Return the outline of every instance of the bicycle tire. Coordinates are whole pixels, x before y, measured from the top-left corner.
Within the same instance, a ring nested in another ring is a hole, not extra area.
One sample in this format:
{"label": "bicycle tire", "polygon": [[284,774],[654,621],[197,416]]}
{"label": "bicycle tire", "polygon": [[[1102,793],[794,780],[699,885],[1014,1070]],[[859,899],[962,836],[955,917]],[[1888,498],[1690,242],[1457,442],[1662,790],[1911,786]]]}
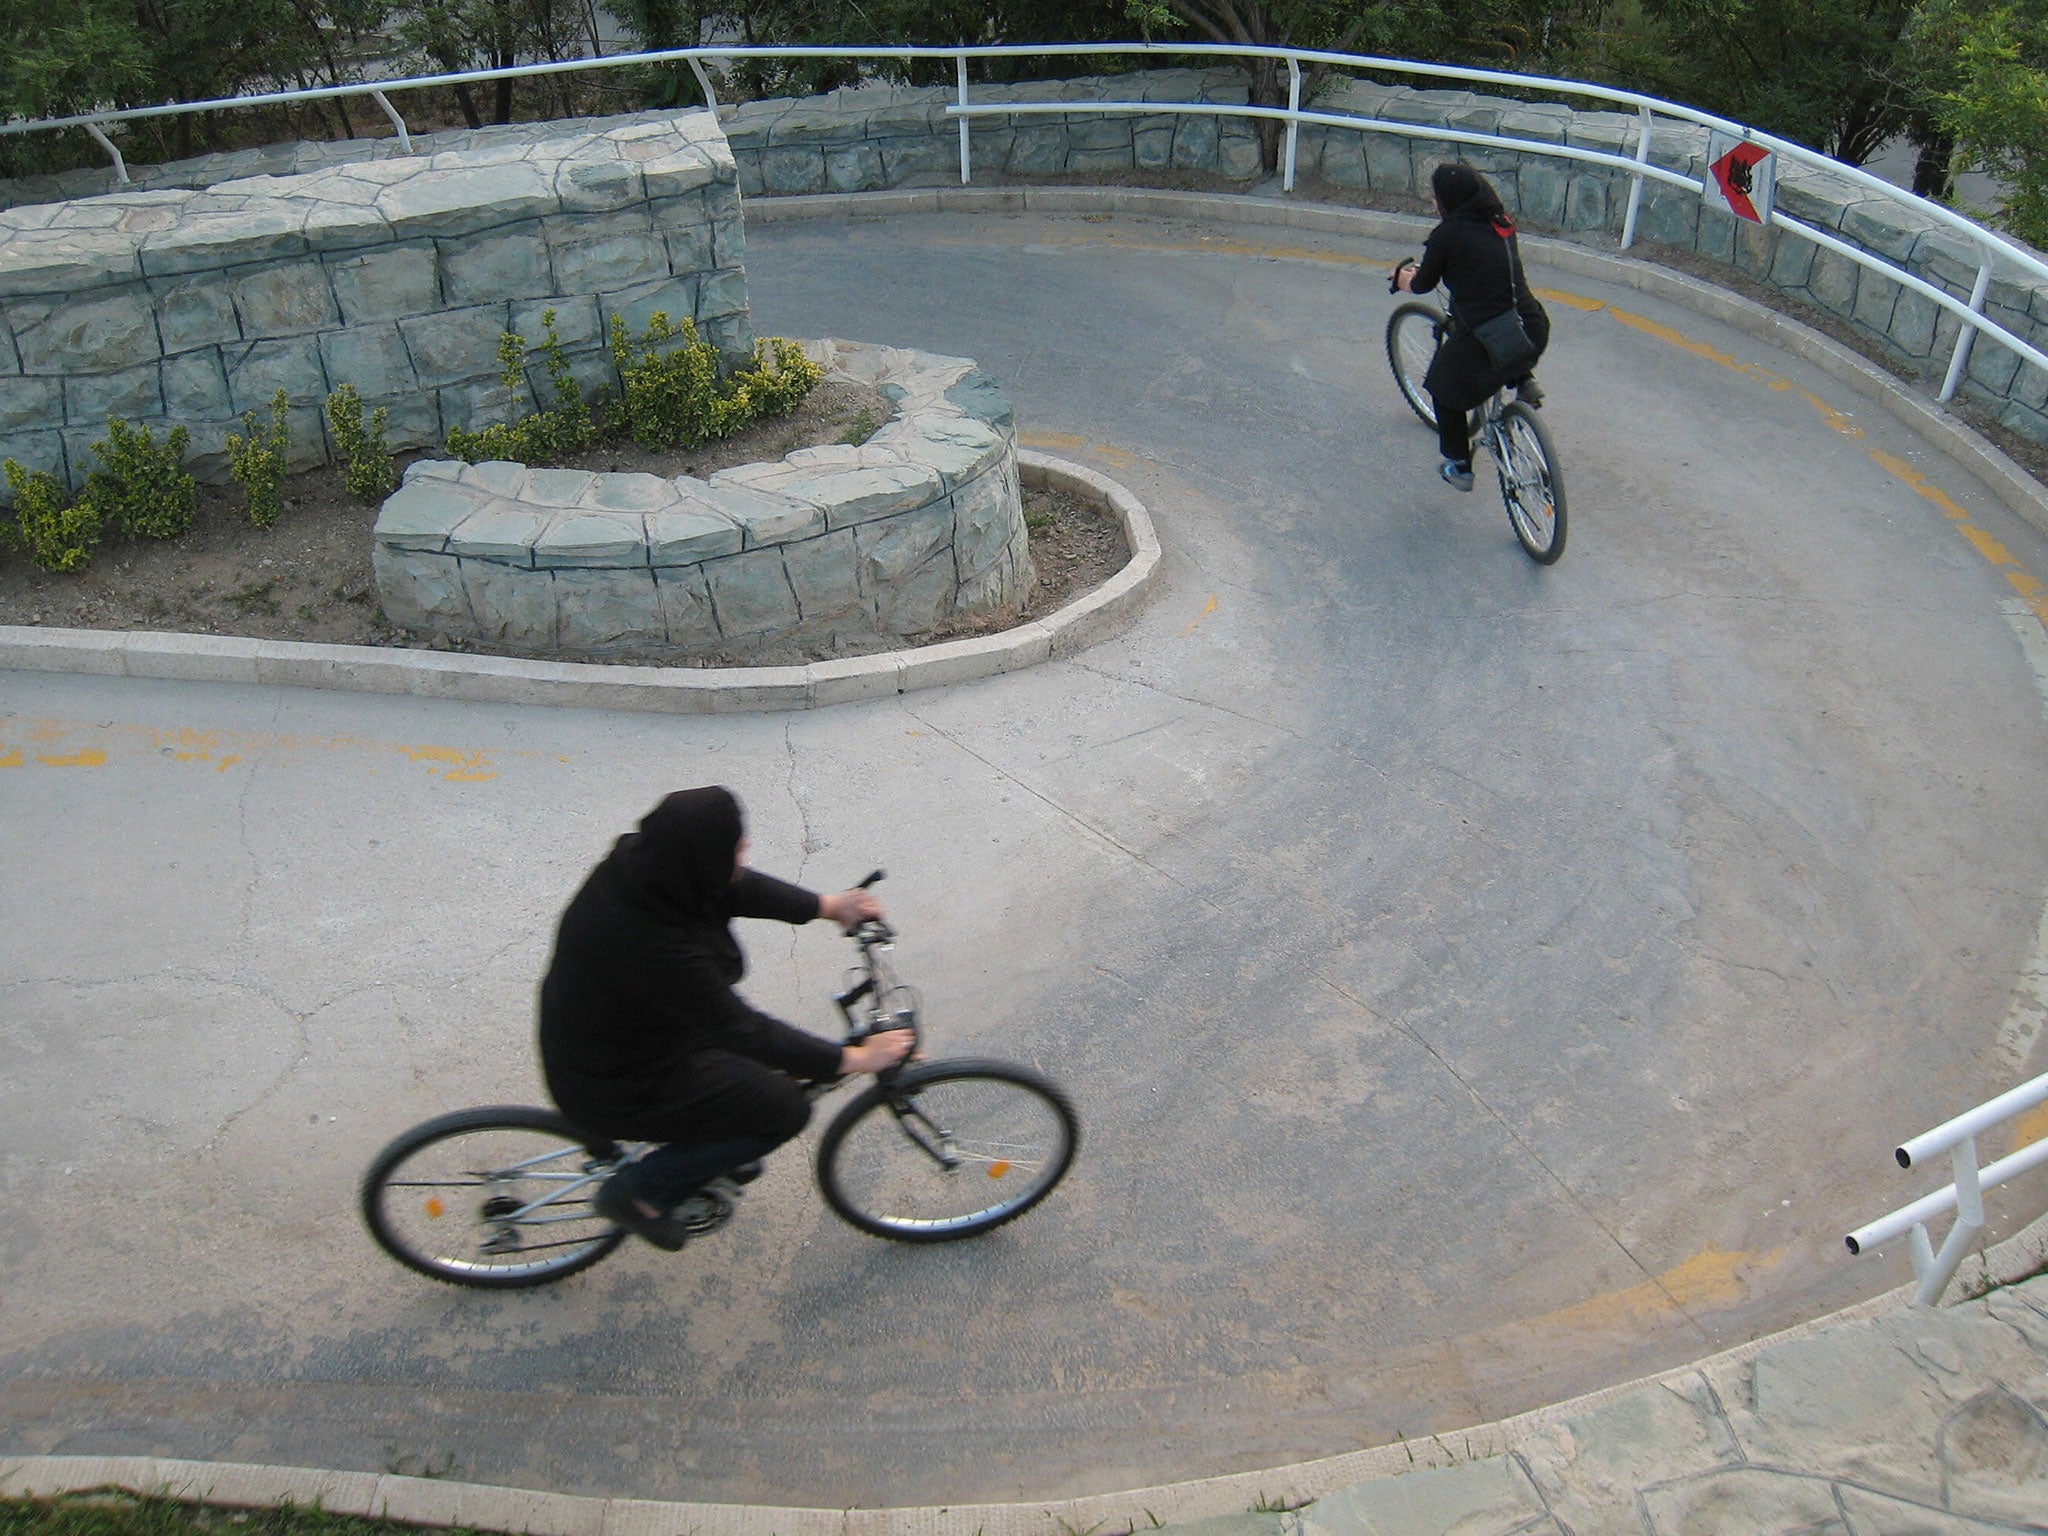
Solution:
{"label": "bicycle tire", "polygon": [[1498,440],[1492,441],[1501,491],[1511,525],[1526,554],[1539,565],[1553,565],[1565,551],[1568,527],[1567,500],[1563,474],[1546,428],[1532,407],[1511,401],[1502,407]]}
{"label": "bicycle tire", "polygon": [[[825,1201],[836,1214],[863,1232],[898,1241],[925,1243],[966,1239],[1013,1220],[1041,1202],[1064,1179],[1079,1144],[1080,1126],[1072,1104],[1055,1085],[1031,1069],[998,1061],[967,1058],[911,1066],[856,1096],[828,1125],[817,1152],[816,1174]],[[1023,1183],[1006,1186],[1001,1198],[983,1204],[976,1176],[996,1181],[1023,1174]],[[953,1167],[943,1167],[939,1153],[954,1157]]]}
{"label": "bicycle tire", "polygon": [[[589,1207],[590,1194],[622,1156],[615,1144],[585,1135],[556,1111],[526,1106],[489,1106],[454,1112],[416,1125],[383,1148],[366,1171],[360,1190],[361,1214],[378,1245],[403,1265],[442,1282],[484,1289],[516,1289],[551,1283],[588,1268],[613,1251],[627,1234]],[[564,1186],[561,1203],[541,1198],[554,1183]],[[482,1195],[476,1202],[463,1196],[471,1189]],[[551,1229],[572,1228],[559,1237]]]}
{"label": "bicycle tire", "polygon": [[1398,304],[1390,316],[1386,332],[1386,350],[1399,392],[1419,418],[1433,431],[1438,424],[1433,402],[1423,383],[1442,339],[1443,314],[1433,305],[1420,302]]}

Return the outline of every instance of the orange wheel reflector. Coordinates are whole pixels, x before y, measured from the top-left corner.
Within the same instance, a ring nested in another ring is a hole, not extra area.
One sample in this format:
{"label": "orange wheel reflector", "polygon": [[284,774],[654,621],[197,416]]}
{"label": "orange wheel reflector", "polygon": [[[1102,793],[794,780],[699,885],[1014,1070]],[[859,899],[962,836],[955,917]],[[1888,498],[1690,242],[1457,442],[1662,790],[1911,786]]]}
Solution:
{"label": "orange wheel reflector", "polygon": [[988,1168],[988,1176],[993,1179],[999,1179],[1006,1175],[1011,1165],[1008,1160],[999,1160],[992,1163]]}
{"label": "orange wheel reflector", "polygon": [[425,1202],[425,1212],[431,1218],[440,1218],[445,1212],[445,1207],[440,1197],[429,1197]]}

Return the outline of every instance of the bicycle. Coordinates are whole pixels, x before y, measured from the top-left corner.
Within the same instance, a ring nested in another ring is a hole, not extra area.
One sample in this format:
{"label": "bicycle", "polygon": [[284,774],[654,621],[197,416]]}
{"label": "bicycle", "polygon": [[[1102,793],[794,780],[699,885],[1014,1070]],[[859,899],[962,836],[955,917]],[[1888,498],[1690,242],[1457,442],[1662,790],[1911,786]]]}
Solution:
{"label": "bicycle", "polygon": [[[593,1209],[592,1198],[604,1180],[649,1147],[585,1133],[555,1110],[517,1105],[473,1108],[430,1119],[395,1138],[373,1159],[360,1188],[361,1212],[376,1243],[401,1263],[436,1280],[487,1290],[547,1284],[590,1268],[616,1249],[628,1233]],[[1035,1070],[987,1058],[921,1061],[914,1046],[911,1058],[882,1072],[832,1119],[818,1143],[814,1174],[829,1209],[864,1233],[905,1242],[941,1242],[976,1236],[1015,1219],[1044,1200],[1066,1175],[1079,1143],[1079,1120],[1066,1094]],[[917,994],[895,975],[888,958],[896,931],[872,919],[849,933],[861,957],[836,999],[851,1045],[879,1031],[909,1028],[921,1043]],[[734,1214],[743,1185],[729,1174],[713,1179],[675,1211],[695,1238],[722,1226]],[[830,1091],[837,1083],[812,1085],[813,1097]]]}
{"label": "bicycle", "polygon": [[[1537,411],[1500,390],[1473,411],[1473,434],[1493,459],[1510,523],[1525,553],[1540,565],[1554,564],[1565,550],[1567,527],[1566,491],[1558,457]],[[1402,397],[1432,431],[1437,425],[1435,407],[1422,383],[1441,343],[1447,321],[1443,311],[1428,303],[1406,302],[1394,308],[1386,332],[1387,355]]]}

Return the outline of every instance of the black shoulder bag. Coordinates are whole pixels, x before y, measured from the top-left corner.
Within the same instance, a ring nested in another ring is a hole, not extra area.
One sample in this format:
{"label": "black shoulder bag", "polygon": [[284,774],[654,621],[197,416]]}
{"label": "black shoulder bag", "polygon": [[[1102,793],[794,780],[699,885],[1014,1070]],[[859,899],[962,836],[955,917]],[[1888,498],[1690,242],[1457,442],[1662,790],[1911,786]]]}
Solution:
{"label": "black shoulder bag", "polygon": [[1516,241],[1510,236],[1507,241],[1511,265],[1511,307],[1501,314],[1471,327],[1472,333],[1482,346],[1492,367],[1500,377],[1512,381],[1528,373],[1540,356],[1519,315],[1519,299],[1523,284]]}

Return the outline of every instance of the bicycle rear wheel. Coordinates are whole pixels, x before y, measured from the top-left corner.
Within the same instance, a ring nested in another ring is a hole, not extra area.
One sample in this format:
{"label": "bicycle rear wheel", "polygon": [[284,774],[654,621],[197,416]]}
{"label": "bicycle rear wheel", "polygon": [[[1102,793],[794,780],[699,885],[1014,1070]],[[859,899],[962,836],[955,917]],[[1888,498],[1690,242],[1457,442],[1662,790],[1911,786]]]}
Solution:
{"label": "bicycle rear wheel", "polygon": [[1548,433],[1534,410],[1519,402],[1509,402],[1502,408],[1500,426],[1493,445],[1501,490],[1513,530],[1528,556],[1543,566],[1555,563],[1566,549],[1567,507],[1563,475]]}
{"label": "bicycle rear wheel", "polygon": [[817,1177],[826,1201],[841,1218],[873,1235],[909,1242],[938,1242],[973,1236],[1014,1219],[1044,1199],[1065,1175],[1079,1142],[1078,1117],[1061,1090],[1030,1069],[995,1061],[964,1059],[911,1066],[858,1096],[828,1125],[818,1149]]}
{"label": "bicycle rear wheel", "polygon": [[624,1239],[624,1231],[596,1212],[590,1203],[603,1179],[624,1160],[619,1147],[583,1136],[555,1111],[519,1106],[497,1106],[460,1111],[425,1122],[395,1139],[374,1159],[361,1184],[361,1211],[375,1241],[402,1264],[443,1282],[488,1289],[526,1288],[564,1278],[597,1263]]}
{"label": "bicycle rear wheel", "polygon": [[1441,340],[1443,315],[1434,305],[1409,301],[1395,307],[1389,319],[1386,335],[1386,349],[1395,380],[1404,399],[1427,426],[1435,429],[1437,420],[1434,404],[1423,383]]}

